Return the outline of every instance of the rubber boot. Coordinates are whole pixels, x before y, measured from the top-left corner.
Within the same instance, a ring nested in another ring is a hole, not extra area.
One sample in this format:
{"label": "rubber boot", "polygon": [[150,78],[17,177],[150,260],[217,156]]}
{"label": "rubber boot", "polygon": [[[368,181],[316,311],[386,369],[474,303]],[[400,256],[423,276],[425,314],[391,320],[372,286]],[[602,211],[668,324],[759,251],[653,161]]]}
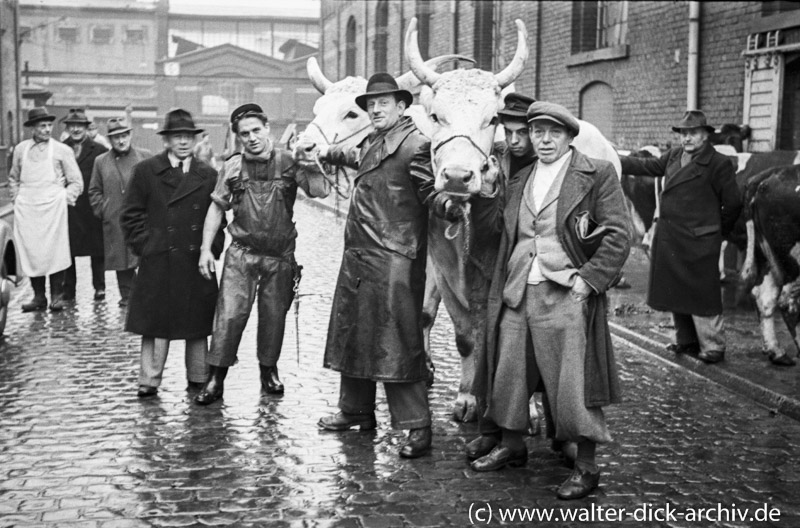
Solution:
{"label": "rubber boot", "polygon": [[268,394],[284,394],[284,386],[279,378],[277,366],[270,366],[260,365],[260,370],[262,390]]}
{"label": "rubber boot", "polygon": [[200,405],[209,405],[223,397],[224,381],[228,371],[228,367],[220,367],[211,365],[209,368],[209,377],[205,385],[197,396],[193,400]]}

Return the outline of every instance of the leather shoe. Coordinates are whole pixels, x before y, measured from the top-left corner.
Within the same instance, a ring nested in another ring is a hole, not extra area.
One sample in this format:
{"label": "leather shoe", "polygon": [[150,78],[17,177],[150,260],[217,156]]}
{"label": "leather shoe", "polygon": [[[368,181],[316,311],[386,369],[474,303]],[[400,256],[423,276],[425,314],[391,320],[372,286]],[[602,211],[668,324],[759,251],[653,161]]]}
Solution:
{"label": "leather shoe", "polygon": [[725,350],[704,350],[699,353],[698,358],[706,363],[716,363],[724,360]]}
{"label": "leather shoe", "polygon": [[340,411],[338,413],[321,418],[318,422],[318,427],[331,431],[346,431],[358,425],[360,431],[366,431],[375,429],[377,424],[375,418],[374,413],[366,414],[351,414]]}
{"label": "leather shoe", "polygon": [[103,300],[105,299],[106,295],[105,290],[100,289],[102,290],[96,290],[94,294],[94,300],[98,301]]}
{"label": "leather shoe", "polygon": [[466,444],[465,451],[466,455],[469,460],[476,460],[489,454],[499,442],[497,435],[489,434],[491,435],[481,435]]}
{"label": "leather shoe", "polygon": [[411,429],[408,434],[407,441],[402,447],[399,452],[399,456],[403,458],[417,458],[425,454],[430,450],[432,442],[432,435],[431,426],[421,428]]}
{"label": "leather shoe", "polygon": [[62,311],[65,307],[65,305],[64,301],[60,298],[56,298],[51,301],[49,308],[51,312],[58,312]]}
{"label": "leather shoe", "polygon": [[586,496],[599,486],[600,472],[592,473],[588,472],[576,467],[570,476],[558,489],[557,493],[558,499],[568,500],[581,498]]}
{"label": "leather shoe", "polygon": [[694,354],[699,352],[700,348],[697,342],[682,344],[672,343],[666,347],[667,350],[676,354]]}
{"label": "leather shoe", "polygon": [[514,453],[507,447],[502,445],[498,445],[488,454],[472,462],[471,466],[474,471],[485,472],[498,470],[506,466],[515,467],[520,467],[526,465],[528,456],[527,448],[523,448],[522,452]]}
{"label": "leather shoe", "polygon": [[138,398],[147,398],[155,396],[159,390],[155,387],[141,385],[138,390],[137,395]]}
{"label": "leather shoe", "polygon": [[44,311],[47,307],[47,302],[46,298],[40,298],[34,297],[30,302],[26,303],[21,306],[22,311],[25,312]]}
{"label": "leather shoe", "polygon": [[266,394],[284,394],[284,386],[280,379],[279,379],[277,366],[268,366],[260,365],[260,373],[262,389]]}
{"label": "leather shoe", "polygon": [[209,377],[203,388],[201,389],[200,393],[195,396],[194,402],[200,405],[208,405],[222,398],[224,389],[224,380],[227,374],[228,367],[220,367],[211,365],[209,369]]}

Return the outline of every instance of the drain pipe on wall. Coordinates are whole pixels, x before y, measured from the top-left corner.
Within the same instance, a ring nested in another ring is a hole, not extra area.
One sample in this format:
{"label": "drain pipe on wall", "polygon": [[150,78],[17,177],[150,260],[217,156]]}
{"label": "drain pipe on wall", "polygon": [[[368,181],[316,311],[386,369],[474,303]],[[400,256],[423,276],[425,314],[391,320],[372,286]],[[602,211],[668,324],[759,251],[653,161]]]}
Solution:
{"label": "drain pipe on wall", "polygon": [[698,109],[699,81],[699,59],[700,23],[700,11],[701,9],[699,1],[689,1],[689,31],[688,54],[687,95],[687,110]]}

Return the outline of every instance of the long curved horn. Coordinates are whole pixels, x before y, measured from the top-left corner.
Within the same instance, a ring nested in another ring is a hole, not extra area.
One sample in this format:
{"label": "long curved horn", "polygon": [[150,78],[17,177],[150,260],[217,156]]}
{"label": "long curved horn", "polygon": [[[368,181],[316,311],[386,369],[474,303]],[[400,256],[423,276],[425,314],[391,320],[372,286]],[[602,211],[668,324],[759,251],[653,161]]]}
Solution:
{"label": "long curved horn", "polygon": [[[448,54],[432,58],[425,62],[424,65],[435,71],[438,66],[450,61],[465,61],[475,65],[475,60],[464,56],[452,54]],[[409,71],[396,78],[399,88],[410,91],[421,83],[413,71]]]}
{"label": "long curved horn", "polygon": [[514,57],[507,67],[499,73],[495,74],[495,78],[501,89],[513,82],[522,72],[529,53],[527,41],[527,33],[525,25],[520,19],[516,19],[515,22],[517,26],[517,48]]}
{"label": "long curved horn", "polygon": [[310,57],[307,62],[307,70],[308,76],[314,86],[320,93],[325,94],[328,88],[329,88],[334,84],[326,78],[319,65],[315,57]]}
{"label": "long curved horn", "polygon": [[429,86],[433,86],[440,77],[440,74],[436,72],[425,64],[422,59],[418,44],[417,25],[417,17],[412,18],[406,33],[405,42],[405,49],[411,69],[416,77]]}

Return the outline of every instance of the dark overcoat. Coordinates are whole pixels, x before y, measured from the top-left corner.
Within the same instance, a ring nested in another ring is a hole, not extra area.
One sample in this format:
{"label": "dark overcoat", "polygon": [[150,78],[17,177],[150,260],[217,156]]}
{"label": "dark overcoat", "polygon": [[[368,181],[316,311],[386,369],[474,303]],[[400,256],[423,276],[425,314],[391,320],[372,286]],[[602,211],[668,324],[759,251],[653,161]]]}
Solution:
{"label": "dark overcoat", "polygon": [[[559,240],[579,274],[596,292],[588,297],[588,329],[584,384],[585,402],[587,407],[596,407],[620,402],[619,377],[607,321],[607,289],[618,280],[630,249],[629,219],[621,187],[613,166],[608,162],[589,158],[572,147],[572,158],[561,187],[556,208],[556,232]],[[477,199],[473,201],[475,228],[490,231],[501,237],[491,284],[488,303],[485,357],[476,356],[476,374],[473,392],[481,400],[491,393],[497,359],[497,347],[507,266],[516,242],[520,206],[524,189],[533,169],[532,164],[520,170],[509,182],[504,196],[499,199]],[[576,229],[578,217],[587,213],[606,233],[600,240],[586,241],[579,238]]]}
{"label": "dark overcoat", "polygon": [[372,134],[356,150],[344,151],[332,146],[328,159],[335,164],[358,167],[345,228],[345,248],[332,307],[324,359],[325,366],[348,376],[378,381],[411,382],[426,380],[428,376],[421,323],[425,276],[428,211],[426,201],[433,189],[430,159],[430,141],[417,130],[410,118],[403,117],[399,123],[385,134]]}
{"label": "dark overcoat", "polygon": [[742,206],[741,196],[736,184],[734,166],[730,158],[718,152],[708,143],[685,167],[681,168],[682,147],[671,149],[659,158],[643,158],[621,157],[623,174],[665,177],[664,187],[652,250],[647,303],[656,310],[703,316],[722,314],[719,261],[722,238],[733,228]]}
{"label": "dark overcoat", "polygon": [[[87,137],[82,144],[80,155],[76,158],[83,178],[83,192],[79,196],[74,207],[68,208],[68,220],[71,256],[104,256],[103,231],[102,223],[94,214],[89,200],[88,191],[90,185],[95,159],[107,151],[105,147]],[[73,148],[74,142],[68,139],[64,143]]]}
{"label": "dark overcoat", "polygon": [[148,150],[132,147],[126,156],[119,156],[112,149],[96,158],[90,185],[88,191],[89,199],[95,216],[101,220],[103,228],[103,237],[106,270],[123,270],[135,268],[138,264],[138,258],[127,244],[120,223],[120,218],[126,190],[133,173],[134,166],[145,159],[152,157],[152,153]]}
{"label": "dark overcoat", "polygon": [[[183,175],[179,169],[172,169],[166,151],[137,164],[128,187],[121,217],[121,225],[128,244],[140,258],[139,271],[133,283],[125,330],[145,336],[172,339],[198,339],[211,334],[218,289],[216,278],[209,280],[203,279],[198,267],[204,220],[210,203],[217,176],[216,171],[196,158],[192,158],[189,172]],[[217,234],[211,250],[218,259],[224,243],[223,224]]]}

